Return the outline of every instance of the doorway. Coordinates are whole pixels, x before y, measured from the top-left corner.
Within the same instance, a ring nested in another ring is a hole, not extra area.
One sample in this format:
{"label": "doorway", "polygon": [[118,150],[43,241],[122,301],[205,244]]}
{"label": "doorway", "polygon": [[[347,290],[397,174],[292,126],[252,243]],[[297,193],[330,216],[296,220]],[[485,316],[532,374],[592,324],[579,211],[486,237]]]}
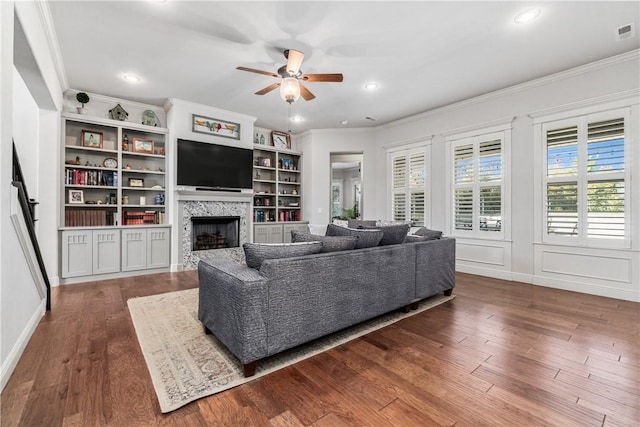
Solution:
{"label": "doorway", "polygon": [[363,179],[362,175],[363,165],[363,153],[330,153],[331,179],[330,198],[331,204],[330,209],[331,219],[359,219],[363,218]]}

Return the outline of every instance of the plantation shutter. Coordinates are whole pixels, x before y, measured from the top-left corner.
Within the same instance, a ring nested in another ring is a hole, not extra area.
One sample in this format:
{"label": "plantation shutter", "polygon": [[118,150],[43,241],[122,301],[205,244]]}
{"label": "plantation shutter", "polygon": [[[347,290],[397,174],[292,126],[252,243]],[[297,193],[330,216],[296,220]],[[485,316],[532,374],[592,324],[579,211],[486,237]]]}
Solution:
{"label": "plantation shutter", "polygon": [[546,226],[546,235],[571,237],[585,243],[590,239],[624,239],[627,234],[626,225],[626,207],[627,189],[625,171],[625,118],[609,112],[605,114],[593,115],[601,119],[591,119],[589,115],[571,120],[577,124],[545,130],[547,170],[545,178]]}
{"label": "plantation shutter", "polygon": [[578,232],[578,183],[577,179],[578,167],[578,126],[571,126],[547,131],[547,176],[548,180],[546,191],[547,197],[546,206],[547,224],[546,222],[547,234],[554,235],[575,236]]}
{"label": "plantation shutter", "polygon": [[410,211],[410,219],[413,223],[423,225],[425,224],[425,194],[426,176],[425,153],[423,151],[411,154],[409,159],[410,171],[409,187],[410,197],[409,203]]}
{"label": "plantation shutter", "polygon": [[391,179],[392,183],[391,210],[392,220],[399,221],[410,221],[414,224],[419,225],[425,225],[426,215],[426,152],[424,147],[410,150],[404,150],[395,154],[391,159],[391,164],[392,174]]}
{"label": "plantation shutter", "polygon": [[601,238],[625,238],[625,203],[624,160],[625,156],[624,145],[624,118],[596,122],[587,124],[587,231],[588,237]]}
{"label": "plantation shutter", "polygon": [[502,142],[499,138],[495,140],[485,141],[479,143],[478,173],[479,189],[479,214],[480,230],[496,232],[501,231],[502,227],[502,187],[500,184],[502,181]]}
{"label": "plantation shutter", "polygon": [[454,195],[454,228],[457,230],[473,230],[473,193],[474,171],[474,149],[473,144],[457,145],[454,150],[454,181],[456,188]]}
{"label": "plantation shutter", "polygon": [[407,217],[406,190],[407,182],[407,159],[405,155],[392,157],[392,220],[401,221],[405,221]]}

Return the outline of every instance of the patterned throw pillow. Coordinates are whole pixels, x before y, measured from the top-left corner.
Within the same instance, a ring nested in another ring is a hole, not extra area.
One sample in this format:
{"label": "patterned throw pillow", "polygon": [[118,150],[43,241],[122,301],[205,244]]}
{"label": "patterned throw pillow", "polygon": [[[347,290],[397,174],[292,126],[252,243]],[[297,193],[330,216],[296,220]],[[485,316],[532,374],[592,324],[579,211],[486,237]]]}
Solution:
{"label": "patterned throw pillow", "polygon": [[263,261],[270,259],[288,258],[292,257],[301,256],[319,253],[322,248],[322,242],[303,242],[302,243],[276,244],[248,243],[243,244],[247,266],[255,269],[259,269]]}
{"label": "patterned throw pillow", "polygon": [[355,248],[357,241],[357,237],[347,236],[322,236],[305,233],[301,233],[295,230],[291,230],[292,242],[296,243],[299,242],[309,242],[318,241],[322,243],[321,253],[334,252],[338,251],[351,250]]}
{"label": "patterned throw pillow", "polygon": [[426,237],[430,238],[426,240],[431,240],[440,239],[442,235],[442,231],[432,230],[425,228],[427,227],[422,227],[414,233],[415,235],[420,236]]}
{"label": "patterned throw pillow", "polygon": [[381,230],[369,229],[351,229],[337,226],[333,224],[329,224],[327,228],[326,236],[350,236],[358,238],[355,249],[374,247],[378,245],[383,236],[383,232]]}
{"label": "patterned throw pillow", "polygon": [[400,244],[404,242],[407,235],[409,231],[410,225],[408,224],[398,224],[400,225],[379,226],[374,228],[383,231],[383,236],[379,244],[380,246],[389,245]]}

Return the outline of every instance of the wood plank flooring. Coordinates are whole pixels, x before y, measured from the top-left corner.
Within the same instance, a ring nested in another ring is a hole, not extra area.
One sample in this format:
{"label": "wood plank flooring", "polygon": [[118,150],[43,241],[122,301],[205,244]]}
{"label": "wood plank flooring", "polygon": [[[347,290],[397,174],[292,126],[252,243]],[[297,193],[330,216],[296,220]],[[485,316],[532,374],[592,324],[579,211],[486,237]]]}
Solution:
{"label": "wood plank flooring", "polygon": [[126,305],[129,298],[198,287],[195,271],[142,276],[87,284],[65,286],[53,289],[53,310],[43,318],[0,398],[0,425],[9,426],[387,426],[640,426],[640,304],[457,273],[456,299],[248,384],[192,403],[167,415],[161,414]]}

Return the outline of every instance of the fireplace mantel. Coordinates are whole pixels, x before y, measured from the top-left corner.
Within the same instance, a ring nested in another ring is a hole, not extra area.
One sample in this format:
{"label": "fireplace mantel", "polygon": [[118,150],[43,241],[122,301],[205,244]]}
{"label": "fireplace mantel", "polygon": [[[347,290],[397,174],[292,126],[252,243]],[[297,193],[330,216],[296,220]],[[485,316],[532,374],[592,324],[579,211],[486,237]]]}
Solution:
{"label": "fireplace mantel", "polygon": [[223,191],[203,191],[186,188],[176,190],[176,198],[179,202],[192,201],[232,202],[251,203],[253,195],[254,195],[252,190],[243,190],[239,192]]}

